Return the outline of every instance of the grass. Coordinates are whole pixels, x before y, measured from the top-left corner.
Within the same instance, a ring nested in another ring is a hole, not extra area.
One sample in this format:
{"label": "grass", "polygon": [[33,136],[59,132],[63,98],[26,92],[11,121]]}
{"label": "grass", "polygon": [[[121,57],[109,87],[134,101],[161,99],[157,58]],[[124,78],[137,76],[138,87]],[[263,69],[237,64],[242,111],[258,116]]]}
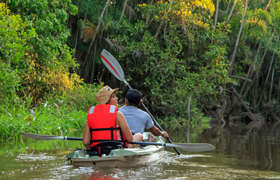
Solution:
{"label": "grass", "polygon": [[40,106],[31,110],[28,109],[20,108],[8,111],[0,115],[0,137],[2,142],[7,141],[13,140],[18,141],[19,134],[22,132],[41,134],[63,135],[66,136],[77,135],[81,135],[84,126],[86,122],[86,118],[87,112],[79,110],[74,109],[72,110],[68,107],[60,107],[58,111],[57,107],[51,104]]}
{"label": "grass", "polygon": [[0,143],[4,143],[9,142],[18,143],[21,141],[20,134],[22,132],[29,133],[64,136],[77,136],[82,137],[84,126],[86,124],[87,112],[90,107],[91,106],[96,104],[95,95],[99,89],[103,86],[103,84],[97,85],[90,85],[84,84],[76,89],[74,89],[68,92],[64,92],[59,95],[50,95],[45,101],[40,104],[38,104],[34,107],[31,105],[32,99],[27,97],[22,98],[18,101],[14,101],[7,98],[0,103]]}

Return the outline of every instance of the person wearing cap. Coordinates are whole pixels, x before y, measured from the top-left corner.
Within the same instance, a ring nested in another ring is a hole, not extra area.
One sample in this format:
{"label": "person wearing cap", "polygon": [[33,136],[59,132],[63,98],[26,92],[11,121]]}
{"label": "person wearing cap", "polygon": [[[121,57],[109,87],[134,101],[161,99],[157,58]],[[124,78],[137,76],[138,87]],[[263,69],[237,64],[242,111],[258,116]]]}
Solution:
{"label": "person wearing cap", "polygon": [[125,105],[118,110],[123,113],[126,119],[128,124],[131,131],[134,136],[134,140],[139,141],[143,139],[142,133],[146,130],[150,131],[151,132],[155,135],[157,136],[161,136],[167,138],[169,134],[165,131],[161,131],[155,126],[151,117],[148,113],[144,111],[139,108],[142,103],[142,93],[135,89],[129,89],[126,94],[125,97]]}
{"label": "person wearing cap", "polygon": [[[108,154],[110,150],[120,146],[127,147],[127,142],[132,141],[133,137],[128,125],[124,116],[118,109],[118,98],[116,95],[118,89],[113,89],[107,85],[102,88],[99,91],[96,95],[96,99],[99,105],[93,106],[89,109],[87,118],[87,122],[85,126],[83,138],[83,143],[87,150],[92,150],[90,151],[98,152],[98,155],[104,154]],[[111,149],[108,150],[109,145]],[[111,141],[110,143],[107,141]]]}

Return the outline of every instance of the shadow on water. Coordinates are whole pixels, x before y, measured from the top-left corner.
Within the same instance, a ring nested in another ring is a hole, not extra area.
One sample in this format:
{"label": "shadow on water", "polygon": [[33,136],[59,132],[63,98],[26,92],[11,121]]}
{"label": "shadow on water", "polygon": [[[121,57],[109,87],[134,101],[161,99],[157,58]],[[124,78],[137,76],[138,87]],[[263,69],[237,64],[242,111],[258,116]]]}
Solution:
{"label": "shadow on water", "polygon": [[217,179],[264,179],[280,179],[279,166],[279,142],[275,139],[271,137],[257,135],[252,133],[246,136],[238,136],[230,134],[226,132],[214,135],[210,133],[204,134],[200,141],[210,143],[217,147],[216,151],[201,153],[185,153],[178,156],[175,152],[170,149],[153,154],[150,158],[155,160],[145,166],[132,168],[106,168],[74,167],[65,163],[67,153],[81,145],[81,143],[71,144],[73,142],[49,141],[37,141],[20,145],[9,146],[11,145],[1,146],[0,155],[0,179],[60,179],[83,180],[94,180],[137,179],[143,180],[150,179],[174,179],[179,180],[208,179],[206,180]]}

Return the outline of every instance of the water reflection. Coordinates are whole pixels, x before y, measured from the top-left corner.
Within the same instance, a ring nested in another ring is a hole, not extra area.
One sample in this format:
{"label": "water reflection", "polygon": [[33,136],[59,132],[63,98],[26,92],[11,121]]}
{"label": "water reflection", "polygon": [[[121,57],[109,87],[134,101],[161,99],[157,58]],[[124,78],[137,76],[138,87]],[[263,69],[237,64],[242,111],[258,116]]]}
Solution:
{"label": "water reflection", "polygon": [[280,170],[280,142],[278,137],[270,136],[265,133],[258,133],[252,132],[242,136],[240,135],[236,135],[232,134],[227,131],[218,132],[218,136],[214,137],[208,136],[207,141],[215,145],[217,149],[216,151],[221,154],[231,155],[235,157],[240,160],[239,165],[249,167],[255,168],[263,170]]}
{"label": "water reflection", "polygon": [[84,174],[81,176],[81,180],[117,180],[119,179],[112,176],[103,174],[105,173],[104,172],[99,170],[100,171],[97,171],[93,173],[89,174],[91,173]]}
{"label": "water reflection", "polygon": [[210,138],[202,140],[206,142],[213,144],[217,147],[217,151],[205,153],[186,153],[178,156],[172,149],[156,153],[149,157],[145,166],[138,167],[118,168],[105,168],[75,167],[65,164],[66,156],[62,149],[54,152],[49,150],[44,150],[21,153],[14,153],[14,155],[8,155],[5,153],[0,154],[0,179],[52,179],[69,179],[73,180],[108,179],[114,180],[135,179],[143,180],[150,179],[160,179],[164,180],[168,179],[172,180],[205,179],[209,180],[213,179],[280,179],[280,173],[274,170],[279,170],[279,144],[274,138],[262,136],[252,136],[252,134],[245,136],[236,136],[225,133],[218,136],[206,136]]}

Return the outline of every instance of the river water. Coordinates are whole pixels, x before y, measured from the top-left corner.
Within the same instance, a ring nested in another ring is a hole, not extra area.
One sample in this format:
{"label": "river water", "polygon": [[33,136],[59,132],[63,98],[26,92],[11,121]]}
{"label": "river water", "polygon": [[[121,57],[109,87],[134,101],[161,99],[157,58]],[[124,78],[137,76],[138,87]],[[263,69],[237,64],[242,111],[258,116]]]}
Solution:
{"label": "river water", "polygon": [[[151,161],[145,166],[138,167],[118,168],[90,168],[82,167],[78,168],[65,163],[66,155],[74,146],[82,146],[78,143],[74,144],[70,142],[61,142],[56,141],[48,142],[36,141],[12,146],[10,145],[1,146],[0,155],[0,179],[63,179],[85,180],[92,179],[170,179],[178,180],[193,179],[255,179],[257,180],[280,179],[280,144],[276,139],[271,137],[245,136],[233,136],[219,135],[206,140],[216,146],[216,150],[211,152],[203,153],[186,153],[178,155],[170,149],[160,152],[154,154],[149,157]],[[207,141],[202,139],[200,141]]]}

